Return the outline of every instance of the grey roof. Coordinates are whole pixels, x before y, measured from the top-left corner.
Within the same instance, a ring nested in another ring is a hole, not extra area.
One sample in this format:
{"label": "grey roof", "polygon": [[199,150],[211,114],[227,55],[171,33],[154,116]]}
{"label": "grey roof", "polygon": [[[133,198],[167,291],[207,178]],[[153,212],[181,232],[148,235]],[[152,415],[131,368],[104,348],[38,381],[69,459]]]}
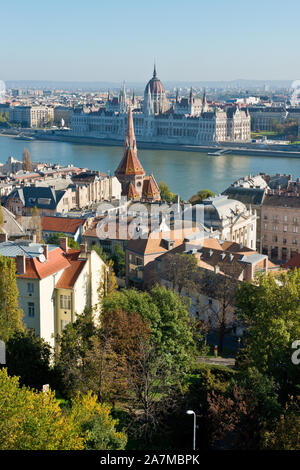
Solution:
{"label": "grey roof", "polygon": [[267,258],[267,257],[268,256],[257,253],[253,253],[253,254],[245,256],[245,255],[240,258],[239,261],[245,263],[251,264],[255,264]]}
{"label": "grey roof", "polygon": [[[18,197],[23,203],[25,207],[36,207],[40,209],[48,209],[55,210],[59,202],[62,198],[65,193],[65,190],[56,190],[52,188],[48,187],[38,186],[25,186],[22,188],[16,188],[10,193],[9,197]],[[49,199],[49,203],[45,202]]]}
{"label": "grey roof", "polygon": [[[37,257],[42,254],[44,250],[41,244],[23,240],[19,241],[9,241],[0,243],[0,255],[10,257],[15,257],[18,255],[24,255],[28,258],[33,258]],[[58,247],[54,245],[48,245],[48,251],[52,251]]]}
{"label": "grey roof", "polygon": [[231,186],[225,190],[222,194],[227,196],[232,199],[236,199],[244,204],[260,205],[262,204],[265,192],[265,189],[238,187]]}
{"label": "grey roof", "polygon": [[[205,199],[201,204],[197,204],[189,208],[184,211],[184,218],[187,220],[191,219],[200,222],[204,222],[204,225],[208,227],[213,227],[217,228],[220,224],[223,219],[228,219],[246,211],[246,208],[244,204],[238,200],[230,199],[225,195],[219,195]],[[203,210],[202,217],[202,221],[201,218],[201,210]]]}
{"label": "grey roof", "polygon": [[23,228],[17,221],[15,215],[10,212],[6,207],[2,206],[1,209],[2,211],[4,224],[3,225],[3,232],[9,235],[9,236],[16,235],[23,235],[25,232]]}

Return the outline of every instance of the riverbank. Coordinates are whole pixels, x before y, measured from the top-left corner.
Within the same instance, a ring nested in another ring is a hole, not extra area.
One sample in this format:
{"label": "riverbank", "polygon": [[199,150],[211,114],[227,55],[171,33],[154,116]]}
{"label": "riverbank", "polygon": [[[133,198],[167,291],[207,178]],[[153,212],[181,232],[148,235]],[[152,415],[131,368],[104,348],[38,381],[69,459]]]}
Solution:
{"label": "riverbank", "polygon": [[[218,150],[226,154],[236,155],[281,157],[296,158],[300,158],[300,149],[294,150],[292,146],[284,146],[284,150],[282,149],[283,145],[276,145],[264,146],[267,148],[257,148],[257,144],[239,144],[225,143],[221,145],[217,144],[204,146],[205,145],[183,145],[176,143],[162,143],[139,141],[138,139],[137,144],[140,149],[157,150],[166,150],[170,151],[208,153],[216,157],[218,156]],[[67,142],[85,145],[112,146],[123,147],[123,140],[103,139],[91,137],[80,137],[67,135],[47,134],[34,135],[36,140],[43,140]]]}
{"label": "riverbank", "polygon": [[[137,140],[139,149],[156,150],[160,150],[184,152],[195,152],[208,154],[211,156],[218,157],[218,151],[222,154],[268,157],[300,158],[300,146],[286,145],[275,144],[241,143],[237,143],[225,142],[221,144],[205,145],[190,145],[174,143],[165,143],[149,142]],[[79,144],[80,145],[89,145],[109,147],[123,147],[123,140],[110,139],[90,137],[82,137],[67,135],[64,131],[60,135],[50,131],[42,132],[38,132],[32,129],[17,130],[13,129],[4,133],[0,133],[1,136],[16,138],[21,133],[24,138],[19,140],[27,141],[26,137],[32,138],[43,141],[54,141]]]}

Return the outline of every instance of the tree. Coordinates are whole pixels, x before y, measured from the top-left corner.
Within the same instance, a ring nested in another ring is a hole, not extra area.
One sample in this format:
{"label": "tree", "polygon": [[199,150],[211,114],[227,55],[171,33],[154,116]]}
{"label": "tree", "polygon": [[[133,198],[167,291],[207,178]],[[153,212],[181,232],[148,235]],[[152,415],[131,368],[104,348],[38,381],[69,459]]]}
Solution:
{"label": "tree", "polygon": [[79,244],[73,238],[66,235],[65,233],[59,232],[60,233],[55,233],[50,235],[47,239],[47,242],[48,244],[59,245],[59,239],[63,237],[67,237],[68,241],[68,246],[73,249],[79,249]]}
{"label": "tree", "polygon": [[170,282],[172,285],[173,290],[177,289],[180,296],[183,292],[187,295],[192,292],[196,291],[196,274],[198,270],[198,266],[197,259],[193,255],[178,253],[168,253],[165,258],[163,264],[162,272],[160,273],[160,277]]}
{"label": "tree", "polygon": [[119,309],[128,312],[135,312],[140,314],[143,321],[148,322],[153,336],[153,340],[157,348],[157,352],[165,355],[166,367],[168,362],[173,363],[174,368],[172,377],[174,381],[179,380],[184,380],[185,375],[191,367],[195,353],[195,345],[194,343],[189,310],[187,302],[178,294],[164,287],[156,286],[148,293],[130,289],[114,292],[103,299],[103,312],[114,311]]}
{"label": "tree", "polygon": [[118,422],[110,417],[110,408],[97,402],[97,398],[93,394],[79,395],[71,402],[71,407],[62,410],[52,391],[46,392],[35,392],[26,387],[20,387],[18,377],[8,377],[7,370],[3,368],[0,372],[0,450],[7,450],[113,450],[124,449],[127,439],[125,434],[116,430]]}
{"label": "tree", "polygon": [[55,397],[53,392],[46,393],[42,392],[37,393],[25,387],[19,388],[19,379],[16,377],[9,377],[5,368],[0,371],[0,450],[79,450],[84,449],[84,436],[78,433],[73,421],[63,414],[58,402]]}
{"label": "tree", "polygon": [[291,411],[287,408],[284,414],[282,414],[276,423],[276,424],[272,431],[268,430],[264,431],[262,437],[262,448],[269,450],[300,450],[300,425],[299,408],[297,412]]}
{"label": "tree", "polygon": [[125,252],[122,248],[120,244],[118,242],[115,247],[112,255],[111,258],[113,262],[113,265],[116,276],[121,278],[125,276]]}
{"label": "tree", "polygon": [[206,199],[215,195],[216,194],[207,189],[204,189],[199,191],[189,199],[189,202],[193,205],[202,203],[202,201]]}
{"label": "tree", "polygon": [[235,376],[234,381],[230,384],[225,392],[212,391],[207,397],[208,405],[207,415],[211,438],[212,445],[218,448],[249,449],[259,449],[261,444],[261,434],[266,425],[272,427],[278,418],[281,408],[278,402],[277,390],[274,381],[270,380],[254,368],[249,370],[247,374]]}
{"label": "tree", "polygon": [[0,339],[6,343],[12,335],[17,331],[23,329],[22,318],[23,312],[18,305],[18,289],[16,279],[16,267],[14,259],[0,256]]}
{"label": "tree", "polygon": [[61,336],[57,337],[59,346],[56,358],[56,371],[61,377],[63,390],[63,394],[69,397],[74,397],[78,391],[85,393],[88,391],[88,387],[85,374],[86,368],[88,351],[92,349],[92,338],[95,336],[96,332],[92,310],[86,308],[82,315],[78,315],[75,323],[69,323],[64,330]]}
{"label": "tree", "polygon": [[6,364],[9,375],[15,375],[20,377],[20,384],[23,385],[40,390],[44,384],[51,383],[52,379],[52,372],[50,367],[51,349],[50,345],[45,342],[42,338],[35,336],[32,332],[22,331],[16,331],[10,338],[6,345]]}
{"label": "tree", "polygon": [[169,186],[164,181],[160,181],[158,186],[160,191],[161,200],[167,202],[167,203],[171,203],[175,202],[176,195],[170,191]]}
{"label": "tree", "polygon": [[43,243],[42,232],[42,227],[40,214],[38,208],[35,206],[33,207],[30,223],[30,229],[32,233],[36,236],[36,242],[39,243]]}
{"label": "tree", "polygon": [[239,284],[235,277],[235,267],[233,266],[228,272],[230,274],[224,274],[214,273],[206,270],[202,272],[202,276],[199,281],[199,290],[212,300],[208,307],[202,308],[203,312],[206,317],[205,321],[209,329],[215,330],[218,335],[218,348],[221,354],[223,352],[223,348],[225,335],[231,331],[237,320],[235,312],[235,297]]}
{"label": "tree", "polygon": [[243,361],[240,361],[239,367],[243,367],[243,362],[248,367],[254,366],[262,373],[274,378],[280,386],[280,395],[283,402],[287,401],[289,395],[297,396],[299,392],[299,368],[293,364],[291,359],[293,342],[299,339],[300,335],[300,268],[280,273],[277,277],[271,274],[258,276],[256,285],[243,282],[237,293],[236,304],[241,320],[247,328],[247,335],[245,339],[246,348]]}
{"label": "tree", "polygon": [[97,396],[90,391],[87,395],[78,394],[72,401],[72,404],[70,418],[78,430],[79,435],[84,433],[84,448],[87,450],[122,450],[125,448],[127,441],[126,433],[117,431],[116,428],[118,425],[118,420],[112,418],[110,415],[111,408],[106,404],[100,404],[97,400]]}
{"label": "tree", "polygon": [[22,167],[23,171],[32,171],[32,168],[31,157],[30,153],[28,149],[24,148],[23,152],[22,161]]}

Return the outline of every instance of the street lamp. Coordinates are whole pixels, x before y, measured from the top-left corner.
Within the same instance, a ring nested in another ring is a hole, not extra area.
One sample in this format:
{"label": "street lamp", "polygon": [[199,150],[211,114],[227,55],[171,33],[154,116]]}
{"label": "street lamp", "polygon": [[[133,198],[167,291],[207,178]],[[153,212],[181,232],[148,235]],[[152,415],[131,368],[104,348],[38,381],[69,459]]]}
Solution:
{"label": "street lamp", "polygon": [[196,450],[196,413],[192,410],[188,410],[187,409],[186,414],[190,415],[194,415],[194,419],[193,434],[193,450]]}

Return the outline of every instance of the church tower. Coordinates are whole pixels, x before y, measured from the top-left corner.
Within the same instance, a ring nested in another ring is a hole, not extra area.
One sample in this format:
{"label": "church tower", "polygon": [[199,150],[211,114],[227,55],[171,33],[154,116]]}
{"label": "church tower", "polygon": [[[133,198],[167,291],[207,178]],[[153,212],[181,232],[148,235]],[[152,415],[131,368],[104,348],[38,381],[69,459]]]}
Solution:
{"label": "church tower", "polygon": [[124,152],[123,157],[115,173],[122,186],[122,195],[132,200],[151,201],[160,201],[160,191],[153,175],[146,176],[146,174],[137,156],[137,148],[133,120],[132,108],[130,106],[128,114],[127,127],[124,145]]}
{"label": "church tower", "polygon": [[124,152],[123,157],[115,173],[122,186],[122,195],[131,196],[130,199],[140,199],[142,195],[143,183],[145,172],[137,156],[137,149],[133,120],[132,109],[130,106],[128,114],[127,127],[124,145]]}

